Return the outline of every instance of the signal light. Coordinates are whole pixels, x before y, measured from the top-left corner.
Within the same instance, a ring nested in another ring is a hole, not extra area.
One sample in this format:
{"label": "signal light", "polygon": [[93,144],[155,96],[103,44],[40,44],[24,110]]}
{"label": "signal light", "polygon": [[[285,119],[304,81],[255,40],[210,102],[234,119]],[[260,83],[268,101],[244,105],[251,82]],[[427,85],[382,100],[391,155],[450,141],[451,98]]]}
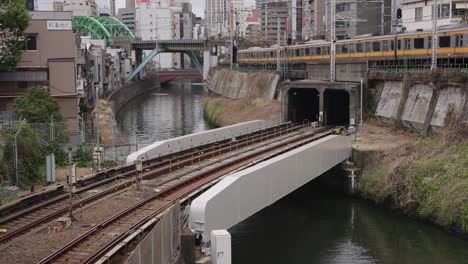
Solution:
{"label": "signal light", "polygon": [[401,8],[398,8],[397,11],[397,15],[396,13],[397,19],[401,19],[402,17],[402,12]]}

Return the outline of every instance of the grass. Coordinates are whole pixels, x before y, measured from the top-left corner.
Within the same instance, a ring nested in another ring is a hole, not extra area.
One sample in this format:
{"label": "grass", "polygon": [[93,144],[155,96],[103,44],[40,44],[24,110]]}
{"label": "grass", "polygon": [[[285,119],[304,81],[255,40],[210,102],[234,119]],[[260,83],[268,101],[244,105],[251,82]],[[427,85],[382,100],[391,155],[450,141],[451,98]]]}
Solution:
{"label": "grass", "polygon": [[209,126],[214,128],[219,127],[219,115],[223,107],[223,103],[221,100],[215,99],[214,100],[204,101],[203,105],[204,113],[204,117],[207,122]]}
{"label": "grass", "polygon": [[[402,163],[408,163],[392,170],[381,164],[371,173],[362,177],[359,188],[362,196],[378,203],[384,203],[388,202],[409,214],[415,215],[447,228],[454,229],[459,232],[468,234],[468,144],[459,145],[446,148],[433,154],[427,153],[412,161],[402,159]],[[428,148],[436,148],[432,138],[424,138],[420,144],[421,149]]]}

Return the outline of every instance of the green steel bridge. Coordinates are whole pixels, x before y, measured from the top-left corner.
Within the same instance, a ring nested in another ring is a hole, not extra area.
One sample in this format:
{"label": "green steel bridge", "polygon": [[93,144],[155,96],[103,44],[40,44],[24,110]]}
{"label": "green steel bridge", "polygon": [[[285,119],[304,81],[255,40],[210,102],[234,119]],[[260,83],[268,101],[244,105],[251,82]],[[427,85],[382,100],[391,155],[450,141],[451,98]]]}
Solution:
{"label": "green steel bridge", "polygon": [[135,40],[135,36],[124,24],[113,17],[107,16],[91,17],[93,16],[76,16],[73,20],[73,27],[74,31],[86,36],[90,36],[94,38],[99,39],[105,40],[107,46],[109,46],[113,37],[129,37],[133,41]]}

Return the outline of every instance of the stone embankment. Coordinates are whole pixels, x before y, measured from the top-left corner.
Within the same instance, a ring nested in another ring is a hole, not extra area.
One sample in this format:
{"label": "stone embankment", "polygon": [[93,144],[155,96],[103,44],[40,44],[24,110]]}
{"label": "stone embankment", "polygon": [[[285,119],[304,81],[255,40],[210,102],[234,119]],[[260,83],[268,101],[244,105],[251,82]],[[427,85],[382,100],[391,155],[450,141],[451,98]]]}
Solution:
{"label": "stone embankment", "polygon": [[209,77],[206,83],[206,87],[211,94],[205,97],[203,102],[205,117],[212,127],[225,126],[247,121],[260,119],[267,120],[281,121],[281,106],[279,102],[274,99],[279,80],[279,75],[271,72],[242,72],[235,70],[231,71],[226,69],[211,69]]}

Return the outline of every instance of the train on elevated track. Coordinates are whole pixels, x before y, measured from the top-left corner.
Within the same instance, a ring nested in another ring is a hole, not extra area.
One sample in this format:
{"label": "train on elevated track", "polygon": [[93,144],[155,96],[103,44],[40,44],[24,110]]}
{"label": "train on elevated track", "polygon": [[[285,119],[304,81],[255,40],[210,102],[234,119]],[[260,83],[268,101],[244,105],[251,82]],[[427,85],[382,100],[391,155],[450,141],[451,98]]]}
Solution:
{"label": "train on elevated track", "polygon": [[[430,67],[432,50],[431,46],[432,42],[432,32],[414,32],[412,33],[401,33],[392,35],[370,36],[357,37],[353,39],[340,40],[336,41],[336,62],[349,61],[368,62],[375,65],[385,64],[402,65],[418,65]],[[313,63],[328,62],[330,59],[330,42],[323,40],[314,40],[303,44],[283,46],[275,46],[263,48],[259,47],[253,47],[243,50],[237,51],[237,61],[239,65],[251,66],[277,63],[277,51],[280,51],[280,59],[282,62],[295,63]],[[459,25],[447,27],[440,27],[438,30],[438,46],[437,50],[438,60],[438,65],[442,67],[468,67],[465,63],[465,57],[468,64],[468,24],[459,24]]]}

